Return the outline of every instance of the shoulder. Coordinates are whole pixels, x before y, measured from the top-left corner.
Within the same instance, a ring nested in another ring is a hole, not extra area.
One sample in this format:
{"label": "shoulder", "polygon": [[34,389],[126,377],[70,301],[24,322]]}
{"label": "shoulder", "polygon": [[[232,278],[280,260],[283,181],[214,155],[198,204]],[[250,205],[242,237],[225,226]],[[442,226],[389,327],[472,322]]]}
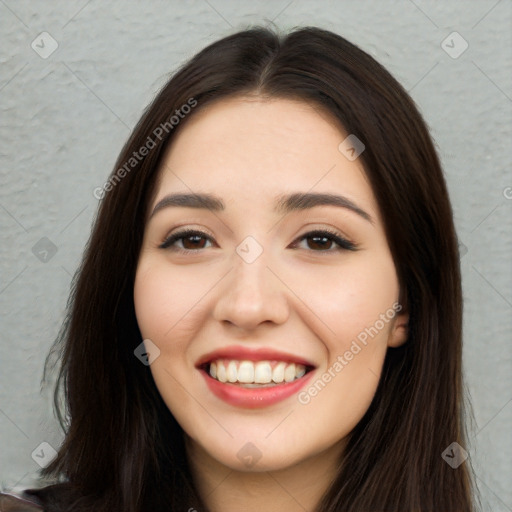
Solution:
{"label": "shoulder", "polygon": [[29,497],[23,493],[8,493],[0,492],[0,512],[43,512],[43,508],[40,502],[35,497],[31,496]]}

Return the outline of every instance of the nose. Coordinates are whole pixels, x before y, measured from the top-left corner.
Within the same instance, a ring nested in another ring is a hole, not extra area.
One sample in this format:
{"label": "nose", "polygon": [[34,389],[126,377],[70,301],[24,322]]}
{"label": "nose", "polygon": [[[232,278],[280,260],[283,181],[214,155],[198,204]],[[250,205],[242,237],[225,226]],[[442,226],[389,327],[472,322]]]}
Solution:
{"label": "nose", "polygon": [[223,280],[223,285],[217,290],[218,298],[214,308],[214,318],[221,323],[234,326],[244,331],[254,330],[262,324],[275,325],[283,324],[289,318],[289,304],[286,293],[286,286],[277,278],[275,273],[267,266],[266,258],[262,255],[255,261],[248,263],[235,254],[234,261],[234,267]]}

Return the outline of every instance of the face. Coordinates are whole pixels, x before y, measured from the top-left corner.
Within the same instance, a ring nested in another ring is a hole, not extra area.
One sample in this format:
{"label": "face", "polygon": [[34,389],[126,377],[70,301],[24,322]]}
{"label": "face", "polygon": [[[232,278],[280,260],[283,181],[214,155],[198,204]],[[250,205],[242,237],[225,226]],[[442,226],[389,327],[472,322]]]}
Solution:
{"label": "face", "polygon": [[378,206],[359,158],[347,158],[338,146],[347,136],[328,115],[302,102],[282,99],[266,100],[254,97],[237,97],[212,104],[189,119],[165,155],[146,226],[133,292],[138,323],[150,352],[155,344],[160,353],[149,366],[161,396],[186,433],[190,445],[226,467],[243,471],[264,471],[282,469],[341,447],[344,439],[367,411],[376,390],[387,348],[405,342],[407,317],[398,304],[399,286]]}

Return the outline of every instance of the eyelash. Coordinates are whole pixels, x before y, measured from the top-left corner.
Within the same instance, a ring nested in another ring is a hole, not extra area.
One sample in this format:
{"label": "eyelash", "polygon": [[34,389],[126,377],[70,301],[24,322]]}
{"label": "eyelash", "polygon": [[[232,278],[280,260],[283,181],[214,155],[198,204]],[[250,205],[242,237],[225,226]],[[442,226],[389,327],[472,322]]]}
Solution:
{"label": "eyelash", "polygon": [[[330,248],[326,250],[315,250],[309,249],[313,252],[335,252],[347,250],[349,251],[353,251],[357,250],[357,245],[336,233],[327,229],[322,229],[320,230],[314,230],[306,233],[294,241],[293,245],[306,239],[316,237],[323,237],[334,242],[338,245],[337,249],[333,250]],[[199,230],[184,230],[173,234],[166,238],[159,248],[164,249],[169,249],[184,254],[196,253],[202,249],[184,249],[172,245],[177,241],[194,235],[205,238],[212,243],[213,240],[209,235]]]}

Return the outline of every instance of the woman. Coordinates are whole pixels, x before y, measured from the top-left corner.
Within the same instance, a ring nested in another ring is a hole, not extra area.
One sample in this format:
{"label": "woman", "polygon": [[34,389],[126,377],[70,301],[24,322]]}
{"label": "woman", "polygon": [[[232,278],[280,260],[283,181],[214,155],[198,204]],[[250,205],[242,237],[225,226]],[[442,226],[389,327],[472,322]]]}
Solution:
{"label": "woman", "polygon": [[[302,28],[282,37],[262,27],[235,33],[207,47],[178,71],[148,108],[123,149],[110,179],[95,191],[102,203],[71,297],[69,315],[61,335],[62,361],[61,379],[67,404],[64,441],[55,460],[42,472],[56,484],[24,493],[46,511],[253,511],[473,511],[470,471],[464,457],[465,434],[461,363],[461,289],[457,242],[445,181],[428,130],[410,97],[389,73],[371,57],[338,35],[316,28]],[[25,510],[22,502],[4,495],[13,510]]]}

